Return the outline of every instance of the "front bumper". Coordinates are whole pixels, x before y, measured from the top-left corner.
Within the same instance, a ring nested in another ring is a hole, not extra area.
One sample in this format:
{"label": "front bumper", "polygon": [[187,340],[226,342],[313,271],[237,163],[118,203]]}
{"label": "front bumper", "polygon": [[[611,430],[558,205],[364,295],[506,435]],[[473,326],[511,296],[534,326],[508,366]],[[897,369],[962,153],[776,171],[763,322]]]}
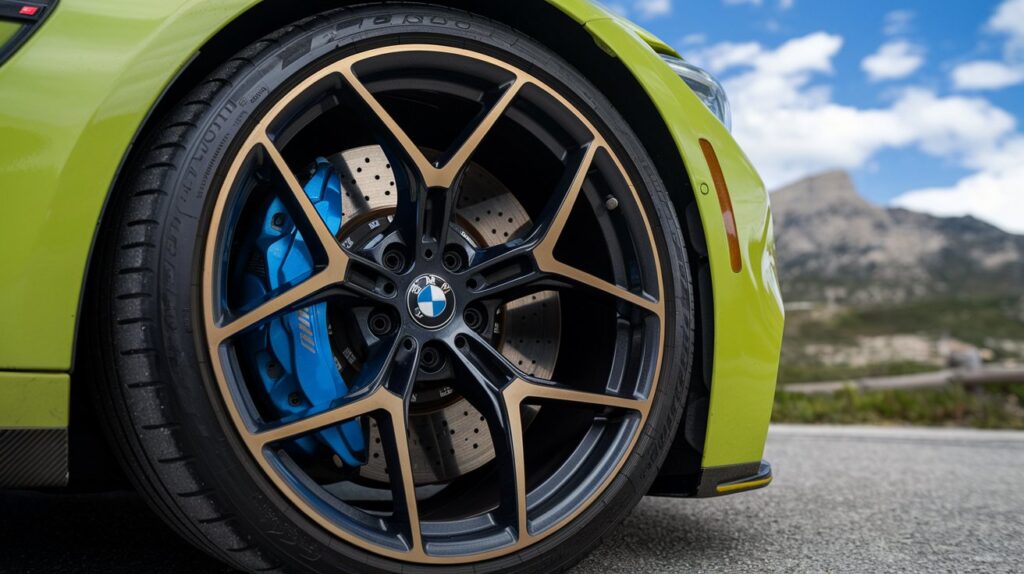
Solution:
{"label": "front bumper", "polygon": [[648,492],[649,496],[684,498],[711,498],[755,490],[768,486],[773,480],[772,466],[765,460],[753,463],[703,468],[694,476],[684,478],[669,476],[660,476]]}

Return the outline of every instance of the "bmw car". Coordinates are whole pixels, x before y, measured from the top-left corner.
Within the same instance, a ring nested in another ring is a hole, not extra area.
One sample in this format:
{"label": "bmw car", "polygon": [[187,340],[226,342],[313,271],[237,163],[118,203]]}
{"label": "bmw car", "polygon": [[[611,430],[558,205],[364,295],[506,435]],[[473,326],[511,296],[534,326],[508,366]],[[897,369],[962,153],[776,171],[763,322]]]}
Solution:
{"label": "bmw car", "polygon": [[707,498],[757,489],[771,482],[771,466],[762,459],[778,368],[783,314],[774,262],[771,212],[762,181],[731,135],[728,96],[714,78],[648,32],[587,0],[385,2],[336,0],[0,0],[0,487],[32,490],[131,483],[176,533],[241,571],[310,572],[549,572],[566,570],[601,542],[644,496]]}

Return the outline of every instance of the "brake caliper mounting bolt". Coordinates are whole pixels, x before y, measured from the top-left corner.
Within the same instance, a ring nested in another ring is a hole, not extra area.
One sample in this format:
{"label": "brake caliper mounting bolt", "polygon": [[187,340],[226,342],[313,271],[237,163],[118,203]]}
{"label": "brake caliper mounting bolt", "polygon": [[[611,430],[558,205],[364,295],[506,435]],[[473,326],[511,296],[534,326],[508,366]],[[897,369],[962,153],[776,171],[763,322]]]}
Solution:
{"label": "brake caliper mounting bolt", "polygon": [[289,405],[293,407],[297,407],[301,405],[301,398],[298,393],[291,393],[288,397],[288,401]]}
{"label": "brake caliper mounting bolt", "polygon": [[276,213],[272,216],[271,225],[275,230],[279,231],[283,229],[285,222],[285,214],[278,212],[280,213]]}

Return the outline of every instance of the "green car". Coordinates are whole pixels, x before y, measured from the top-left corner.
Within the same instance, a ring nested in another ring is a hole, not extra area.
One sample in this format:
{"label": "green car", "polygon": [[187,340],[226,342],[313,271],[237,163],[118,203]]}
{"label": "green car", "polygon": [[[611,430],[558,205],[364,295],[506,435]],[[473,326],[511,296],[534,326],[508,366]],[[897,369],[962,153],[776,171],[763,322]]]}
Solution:
{"label": "green car", "polygon": [[53,488],[126,476],[175,530],[197,546],[241,570],[321,572],[515,572],[563,570],[582,558],[645,496],[710,497],[759,488],[772,480],[763,454],[778,367],[783,315],[774,262],[771,213],[763,183],[730,134],[728,101],[719,83],[644,30],[585,0],[386,2],[335,0],[0,0],[0,488]]}

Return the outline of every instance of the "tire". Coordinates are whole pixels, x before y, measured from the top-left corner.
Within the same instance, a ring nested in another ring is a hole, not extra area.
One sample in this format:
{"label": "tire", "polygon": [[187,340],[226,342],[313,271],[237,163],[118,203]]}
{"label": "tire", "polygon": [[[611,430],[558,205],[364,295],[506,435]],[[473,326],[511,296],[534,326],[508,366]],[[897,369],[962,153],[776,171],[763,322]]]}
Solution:
{"label": "tire", "polygon": [[[524,35],[495,22],[474,15],[434,6],[391,3],[325,13],[286,27],[244,49],[193,90],[150,135],[126,181],[114,192],[105,229],[110,231],[101,246],[97,333],[99,363],[106,369],[96,395],[110,441],[129,477],[160,516],[190,543],[233,566],[251,572],[559,572],[575,564],[630,512],[652,483],[672,441],[684,408],[693,350],[692,290],[682,233],[663,184],[640,141],[601,93],[557,56]],[[660,279],[663,341],[645,422],[605,487],[567,523],[521,549],[445,564],[404,560],[337,537],[286,496],[247,448],[211,363],[204,317],[204,259],[217,201],[237,150],[260,114],[303,78],[343,55],[413,41],[477,51],[530,70],[577,106],[605,137],[636,189],[640,213],[646,213]]]}

